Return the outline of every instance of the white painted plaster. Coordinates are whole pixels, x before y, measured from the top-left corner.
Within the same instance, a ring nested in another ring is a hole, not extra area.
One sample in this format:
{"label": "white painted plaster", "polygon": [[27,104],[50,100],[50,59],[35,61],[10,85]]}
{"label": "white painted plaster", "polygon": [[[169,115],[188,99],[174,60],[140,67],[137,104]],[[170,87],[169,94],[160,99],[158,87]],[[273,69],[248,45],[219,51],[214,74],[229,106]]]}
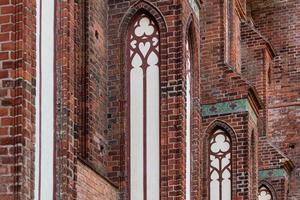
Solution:
{"label": "white painted plaster", "polygon": [[135,30],[135,35],[139,37],[143,36],[144,35],[149,35],[153,34],[154,30],[154,29],[153,25],[150,25],[151,21],[148,17],[144,17],[139,21],[139,25]]}
{"label": "white painted plaster", "polygon": [[227,169],[223,172],[222,176],[223,180],[222,181],[222,200],[231,200],[231,183],[230,179],[231,175],[229,171]]}
{"label": "white painted plaster", "polygon": [[[159,115],[159,70],[158,66],[154,65],[150,65],[147,69],[147,200],[159,200],[160,180],[160,129],[159,122],[160,124]],[[158,61],[156,54],[150,54],[148,64],[156,64]]]}
{"label": "white painted plaster", "polygon": [[191,156],[190,158],[191,150],[191,124],[191,79],[190,68],[191,70],[190,53],[189,44],[187,41],[186,46],[187,55],[186,66],[186,114],[186,200],[190,200],[191,198],[191,172]]}
{"label": "white painted plaster", "polygon": [[218,180],[219,176],[218,176],[217,172],[213,172],[211,176],[212,181],[210,183],[210,200],[219,200],[220,198],[219,188],[219,184]]}
{"label": "white painted plaster", "polygon": [[132,64],[135,67],[131,70],[130,77],[130,186],[131,190],[130,194],[131,196],[131,200],[142,200],[144,195],[143,190],[144,175],[143,164],[143,149],[144,145],[143,128],[143,70],[140,68],[139,59],[133,59]]}
{"label": "white painted plaster", "polygon": [[40,169],[41,176],[39,177],[41,181],[40,188],[40,198],[36,197],[36,199],[41,200],[53,200],[53,185],[54,177],[53,179],[54,153],[54,0],[41,0],[41,25],[40,29],[41,37],[41,53],[40,57],[41,61],[41,66],[39,66],[39,70],[41,70],[41,77],[39,77],[41,80],[40,91],[39,95],[42,97],[39,108],[41,112],[41,120],[39,125],[41,130],[41,141],[40,146],[41,152]]}

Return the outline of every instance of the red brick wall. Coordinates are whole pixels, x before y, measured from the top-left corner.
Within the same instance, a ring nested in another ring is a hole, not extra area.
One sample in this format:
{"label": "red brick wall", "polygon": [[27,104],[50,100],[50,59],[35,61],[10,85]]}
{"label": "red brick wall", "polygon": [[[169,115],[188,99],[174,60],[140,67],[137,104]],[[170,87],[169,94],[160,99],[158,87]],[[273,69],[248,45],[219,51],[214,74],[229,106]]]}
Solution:
{"label": "red brick wall", "polygon": [[261,35],[256,29],[249,24],[243,23],[241,32],[242,42],[242,76],[248,81],[255,86],[258,93],[265,105],[266,101],[266,76],[267,66],[265,66],[265,60],[264,51],[268,49],[268,44],[266,40]]}
{"label": "red brick wall", "polygon": [[85,15],[83,19],[85,19],[85,48],[85,86],[84,90],[85,102],[85,124],[83,125],[85,128],[84,132],[85,136],[86,159],[93,163],[105,174],[107,170],[107,155],[109,151],[109,143],[110,137],[107,132],[108,125],[107,124],[108,121],[107,116],[108,95],[107,90],[108,86],[107,77],[107,29],[107,11],[108,7],[105,1],[92,0],[85,3]]}
{"label": "red brick wall", "polygon": [[268,114],[268,133],[270,140],[280,148],[294,162],[296,166],[292,174],[289,194],[290,198],[300,198],[300,190],[298,186],[300,183],[300,161],[299,157],[300,147],[299,139],[300,121],[299,115],[300,107],[299,99],[300,81],[300,75],[299,70],[300,62],[299,51],[300,43],[299,39],[300,25],[299,17],[300,9],[298,0],[280,1],[270,1],[254,0],[250,2],[255,26],[271,41],[277,55],[274,62],[274,66],[270,72],[271,82],[268,89],[268,101],[269,105]]}
{"label": "red brick wall", "polygon": [[56,197],[60,197],[62,199],[76,199],[76,190],[75,186],[76,172],[76,167],[75,163],[77,154],[77,141],[79,125],[77,120],[80,113],[80,108],[78,104],[78,94],[81,88],[77,87],[81,81],[78,69],[81,69],[80,63],[77,63],[77,51],[80,46],[76,41],[76,29],[78,21],[76,20],[78,16],[76,12],[78,4],[73,1],[61,1],[56,3],[56,28],[55,32],[56,38],[55,48],[56,64],[55,91],[57,105],[55,112],[56,117],[55,126],[55,161],[55,186]]}
{"label": "red brick wall", "polygon": [[267,109],[268,105],[267,98],[267,90],[269,82],[268,77],[268,70],[271,69],[273,62],[274,52],[272,47],[267,39],[254,27],[251,24],[243,22],[241,26],[241,54],[242,70],[241,68],[242,77],[252,85],[256,87],[259,97],[264,105],[264,108],[261,110],[260,114],[259,131],[259,135],[266,135],[267,129]]}
{"label": "red brick wall", "polygon": [[119,199],[118,194],[118,190],[110,183],[105,179],[99,175],[92,169],[90,168],[86,165],[79,161],[77,165],[77,178],[78,176],[76,190],[77,188],[77,199],[80,200],[97,200],[101,199],[106,200],[117,200]]}
{"label": "red brick wall", "polygon": [[35,84],[35,55],[35,1],[26,0],[22,1],[5,0],[0,2],[0,199],[33,199],[34,157],[34,130],[35,110],[34,106]]}
{"label": "red brick wall", "polygon": [[235,69],[227,64],[225,58],[225,54],[224,37],[225,39],[224,24],[225,18],[223,14],[224,7],[224,3],[219,3],[221,2],[214,0],[203,2],[202,6],[202,10],[200,18],[201,41],[200,42],[200,66],[201,82],[200,84],[201,88],[202,104],[206,104],[227,101],[234,99],[240,99],[246,97],[248,94],[248,90],[249,86],[235,70]]}
{"label": "red brick wall", "polygon": [[97,171],[101,176],[106,177],[110,169],[107,164],[108,158],[110,138],[107,131],[107,91],[108,85],[106,81],[107,77],[107,54],[106,47],[107,35],[106,31],[107,21],[107,6],[106,1],[71,1],[57,3],[56,12],[57,19],[56,26],[56,75],[57,109],[56,134],[56,195],[64,199],[87,198],[79,195],[81,194],[76,189],[80,188],[91,192],[86,194],[89,198],[91,193],[96,192],[103,195],[107,192],[105,187],[100,187],[93,191],[94,185],[87,184],[86,179],[82,179],[83,175],[80,165],[76,165],[79,157],[91,166],[90,171],[85,174],[98,180],[94,183],[99,185],[99,175],[95,175]]}

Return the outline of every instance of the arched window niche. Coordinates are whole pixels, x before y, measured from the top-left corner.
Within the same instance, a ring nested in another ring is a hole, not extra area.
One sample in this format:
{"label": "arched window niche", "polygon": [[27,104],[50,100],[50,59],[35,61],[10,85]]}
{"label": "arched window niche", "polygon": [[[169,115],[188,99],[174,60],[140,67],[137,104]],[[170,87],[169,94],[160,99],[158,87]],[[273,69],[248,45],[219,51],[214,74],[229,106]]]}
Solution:
{"label": "arched window niche", "polygon": [[231,200],[232,192],[232,153],[231,149],[232,145],[230,136],[226,132],[221,129],[217,129],[210,137],[209,142],[209,175],[210,179],[209,188],[209,192],[210,200]]}
{"label": "arched window niche", "polygon": [[267,187],[264,185],[262,185],[259,189],[258,200],[273,200],[273,196],[271,192],[268,187]]}
{"label": "arched window niche", "polygon": [[197,23],[195,23],[195,18],[194,14],[190,14],[185,27],[184,42],[183,48],[184,52],[184,63],[183,74],[184,80],[183,84],[184,92],[183,91],[185,102],[184,106],[185,114],[185,123],[184,127],[185,131],[185,199],[188,200],[193,199],[198,197],[200,191],[196,189],[200,186],[199,180],[199,176],[193,176],[191,175],[199,171],[200,167],[197,162],[192,161],[199,159],[198,156],[199,146],[197,133],[200,127],[198,121],[200,117],[199,113],[197,112],[197,108],[199,101],[199,79],[196,77],[199,77],[199,59],[199,40],[198,36],[199,32],[199,28]]}
{"label": "arched window niche", "polygon": [[207,195],[209,200],[232,200],[234,196],[235,191],[234,186],[236,182],[235,176],[236,172],[236,148],[235,150],[236,139],[234,131],[224,122],[217,120],[211,124],[207,130],[207,137],[206,141],[205,150],[207,157],[207,175],[208,179],[207,181],[208,193]]}
{"label": "arched window niche", "polygon": [[191,198],[191,123],[192,114],[191,112],[192,102],[191,104],[192,94],[192,76],[191,71],[193,63],[192,54],[192,47],[191,43],[192,43],[191,39],[192,39],[190,31],[189,31],[188,35],[187,35],[185,48],[186,56],[185,76],[186,84],[185,100],[186,100],[185,108],[186,112],[186,164],[186,200],[190,200]]}
{"label": "arched window niche", "polygon": [[128,118],[127,129],[129,137],[129,186],[130,200],[160,200],[160,77],[159,73],[160,69],[160,34],[158,25],[151,15],[145,12],[138,12],[132,19],[128,27],[126,41],[126,57],[127,97],[128,107],[127,114]]}
{"label": "arched window niche", "polygon": [[258,200],[274,200],[278,199],[276,198],[276,194],[274,189],[271,184],[270,184],[266,181],[261,181],[260,184],[258,191]]}

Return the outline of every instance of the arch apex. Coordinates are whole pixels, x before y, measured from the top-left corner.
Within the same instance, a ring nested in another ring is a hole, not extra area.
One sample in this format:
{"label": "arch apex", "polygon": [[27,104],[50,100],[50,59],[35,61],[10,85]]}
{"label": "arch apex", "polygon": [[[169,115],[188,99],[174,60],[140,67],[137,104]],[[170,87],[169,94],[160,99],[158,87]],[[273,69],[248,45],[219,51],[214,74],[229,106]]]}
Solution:
{"label": "arch apex", "polygon": [[206,136],[206,137],[210,135],[215,131],[218,129],[221,129],[225,131],[229,134],[232,139],[236,140],[236,134],[232,127],[226,122],[218,119],[210,123],[210,124],[207,128],[205,132]]}
{"label": "arch apex", "polygon": [[126,35],[126,31],[128,26],[131,21],[131,20],[137,13],[142,12],[143,12],[151,16],[158,25],[159,29],[164,32],[167,30],[166,21],[158,7],[151,3],[145,0],[139,0],[133,4],[127,11],[124,15],[120,23],[118,30],[118,37],[121,38]]}

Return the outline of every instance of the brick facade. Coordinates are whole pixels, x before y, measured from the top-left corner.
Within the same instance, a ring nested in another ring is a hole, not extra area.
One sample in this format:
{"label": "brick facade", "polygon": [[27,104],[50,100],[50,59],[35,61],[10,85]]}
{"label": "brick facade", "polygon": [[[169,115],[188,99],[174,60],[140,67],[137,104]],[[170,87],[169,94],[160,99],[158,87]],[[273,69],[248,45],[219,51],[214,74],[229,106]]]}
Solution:
{"label": "brick facade", "polygon": [[35,93],[35,68],[36,64],[35,61],[36,57],[35,52],[35,1],[19,1],[7,0],[0,2],[0,74],[0,131],[0,195],[0,199],[22,199],[26,200],[33,199],[34,181],[34,147],[35,139],[34,135],[35,105],[34,99]]}
{"label": "brick facade", "polygon": [[[105,199],[109,200],[130,199],[129,168],[130,161],[128,123],[128,95],[126,56],[125,50],[128,27],[133,17],[141,13],[151,16],[157,25],[160,35],[160,199],[184,200],[186,196],[186,118],[186,41],[191,43],[191,161],[191,199],[209,200],[210,192],[209,157],[209,137],[218,129],[227,133],[231,142],[231,174],[232,200],[256,200],[260,186],[268,187],[276,200],[294,200],[300,198],[300,146],[299,142],[300,86],[299,24],[300,0],[275,1],[269,0],[91,0],[73,0],[69,1],[57,1],[55,7],[55,135],[54,196],[58,199]],[[35,139],[35,110],[36,46],[36,0],[2,0],[0,6],[0,199],[34,199],[34,165]]]}
{"label": "brick facade", "polygon": [[289,199],[300,199],[299,192],[299,168],[299,139],[299,113],[299,89],[300,91],[299,83],[300,79],[299,72],[299,57],[297,53],[299,46],[299,41],[296,36],[299,35],[299,20],[297,20],[299,13],[299,1],[295,0],[282,2],[264,1],[255,1],[250,2],[248,6],[255,26],[271,43],[274,48],[276,56],[275,56],[270,73],[270,81],[267,87],[268,93],[267,97],[268,105],[267,109],[268,115],[268,130],[267,134],[269,138],[268,140],[278,147],[284,154],[292,160],[295,166],[290,178],[289,188]]}
{"label": "brick facade", "polygon": [[118,200],[118,189],[98,174],[92,169],[88,167],[84,164],[80,162],[78,162],[77,181],[78,183],[76,187],[77,194],[77,199],[80,200],[87,200],[85,199],[94,200],[102,199],[111,200]]}

